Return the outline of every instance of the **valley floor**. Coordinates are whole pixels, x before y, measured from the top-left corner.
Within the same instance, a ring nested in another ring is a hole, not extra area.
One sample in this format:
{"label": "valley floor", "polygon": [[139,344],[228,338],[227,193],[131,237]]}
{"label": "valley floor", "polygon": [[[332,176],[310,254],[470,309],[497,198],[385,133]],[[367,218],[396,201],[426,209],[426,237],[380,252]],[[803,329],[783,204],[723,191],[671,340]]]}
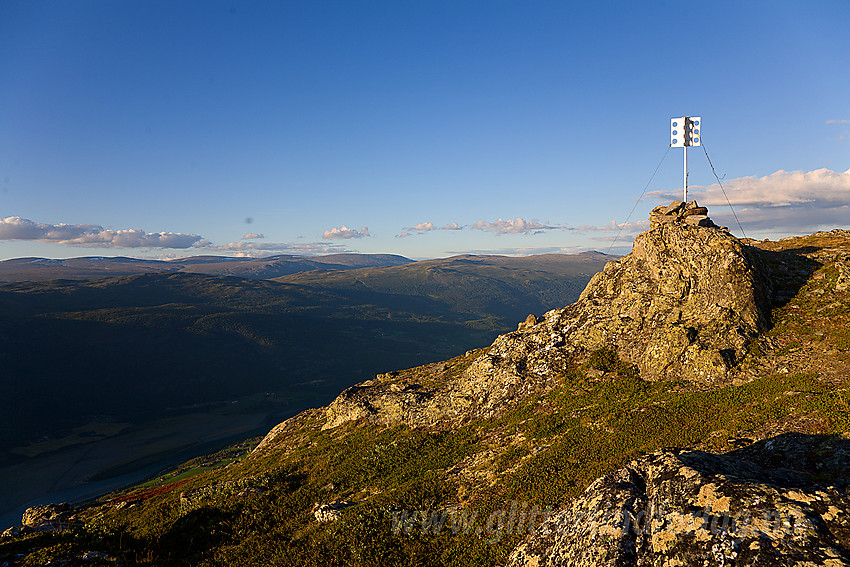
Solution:
{"label": "valley floor", "polygon": [[226,444],[251,436],[266,433],[268,425],[297,412],[290,410],[286,412],[222,413],[192,413],[135,424],[106,424],[111,426],[120,425],[112,435],[94,434],[88,429],[98,429],[98,423],[82,428],[83,436],[70,434],[64,439],[46,441],[16,450],[21,456],[13,462],[0,467],[0,527],[18,524],[25,508],[52,502],[79,502],[138,482],[190,458],[213,451]]}

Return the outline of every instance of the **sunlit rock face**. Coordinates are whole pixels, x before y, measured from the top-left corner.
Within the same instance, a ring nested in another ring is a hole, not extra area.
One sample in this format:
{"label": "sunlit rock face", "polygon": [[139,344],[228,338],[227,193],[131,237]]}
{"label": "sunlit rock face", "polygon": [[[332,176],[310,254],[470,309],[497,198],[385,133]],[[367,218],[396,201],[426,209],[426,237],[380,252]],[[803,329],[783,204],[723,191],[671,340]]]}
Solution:
{"label": "sunlit rock face", "polygon": [[401,423],[416,427],[461,420],[469,416],[485,417],[500,413],[506,404],[552,387],[572,367],[582,364],[591,354],[604,348],[638,369],[643,379],[687,380],[708,384],[721,383],[745,356],[749,343],[768,327],[770,285],[756,251],[708,219],[707,210],[694,203],[675,202],[652,210],[650,229],[636,237],[631,254],[607,264],[590,282],[575,304],[548,312],[540,319],[530,315],[514,332],[499,336],[487,350],[473,359],[464,372],[449,372],[439,364],[382,375],[346,390],[326,410],[326,429],[351,421],[364,420],[385,425]]}
{"label": "sunlit rock face", "polygon": [[[601,348],[615,349],[621,358],[637,365],[643,378],[650,379],[681,379],[704,382],[721,380],[744,356],[749,342],[768,326],[770,285],[755,251],[725,230],[703,220],[705,208],[679,202],[667,207],[657,207],[651,215],[651,229],[637,236],[630,254],[617,261],[610,262],[591,281],[577,302],[565,308],[550,311],[535,325],[523,324],[519,331],[499,337],[489,352],[470,368],[470,375],[494,373],[506,380],[528,373],[540,375],[559,370],[588,352]],[[700,223],[688,221],[698,216]]]}

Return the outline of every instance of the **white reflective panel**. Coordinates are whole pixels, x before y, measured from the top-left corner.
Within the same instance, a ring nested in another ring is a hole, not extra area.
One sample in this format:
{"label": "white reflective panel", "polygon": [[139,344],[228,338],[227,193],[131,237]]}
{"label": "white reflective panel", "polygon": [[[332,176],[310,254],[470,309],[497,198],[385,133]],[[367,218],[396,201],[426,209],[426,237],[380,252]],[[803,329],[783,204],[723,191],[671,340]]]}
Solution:
{"label": "white reflective panel", "polygon": [[671,118],[671,130],[670,145],[673,147],[684,147],[685,143],[685,139],[687,136],[687,129],[685,125],[685,117],[679,117],[677,118]]}

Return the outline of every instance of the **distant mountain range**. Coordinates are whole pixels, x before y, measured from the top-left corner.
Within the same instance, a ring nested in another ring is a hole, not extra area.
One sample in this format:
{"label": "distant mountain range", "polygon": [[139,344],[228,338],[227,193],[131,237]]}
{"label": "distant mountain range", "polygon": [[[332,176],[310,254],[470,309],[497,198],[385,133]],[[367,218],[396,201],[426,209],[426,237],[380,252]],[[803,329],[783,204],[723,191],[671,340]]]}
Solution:
{"label": "distant mountain range", "polygon": [[338,255],[315,258],[277,257],[255,260],[203,257],[171,262],[146,261],[123,258],[79,258],[66,260],[20,259],[0,263],[3,278],[41,280],[0,284],[0,451],[97,418],[135,421],[165,412],[269,391],[297,406],[326,403],[337,391],[377,373],[446,358],[485,344],[527,316],[572,303],[590,279],[612,257],[593,252],[573,255],[552,255],[517,258],[494,256],[463,256],[417,262],[393,255]]}
{"label": "distant mountain range", "polygon": [[356,254],[352,253],[310,257],[287,255],[278,255],[259,258],[241,258],[214,256],[197,256],[172,260],[153,260],[122,257],[83,257],[64,259],[32,258],[20,258],[0,261],[0,282],[42,281],[57,279],[70,279],[83,280],[153,273],[168,273],[177,272],[235,276],[253,279],[267,279],[305,271],[318,270],[344,270],[368,267],[382,267],[403,265],[414,261],[401,256],[389,254]]}

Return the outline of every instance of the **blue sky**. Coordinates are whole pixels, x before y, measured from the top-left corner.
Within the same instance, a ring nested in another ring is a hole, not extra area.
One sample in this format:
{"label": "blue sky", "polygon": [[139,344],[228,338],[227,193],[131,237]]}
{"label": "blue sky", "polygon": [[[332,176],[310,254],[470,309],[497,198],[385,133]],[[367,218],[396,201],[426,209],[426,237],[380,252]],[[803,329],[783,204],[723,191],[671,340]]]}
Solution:
{"label": "blue sky", "polygon": [[[608,248],[668,147],[671,116],[702,116],[704,143],[749,236],[773,237],[847,225],[850,192],[850,2],[824,2],[398,2],[41,2],[4,0],[0,14],[0,257],[108,255],[147,257],[359,251],[422,258],[469,252],[521,254]],[[680,193],[683,150],[672,147],[613,251],[624,251],[653,206]],[[739,235],[700,147],[689,150],[691,195],[710,206],[712,217]]]}

